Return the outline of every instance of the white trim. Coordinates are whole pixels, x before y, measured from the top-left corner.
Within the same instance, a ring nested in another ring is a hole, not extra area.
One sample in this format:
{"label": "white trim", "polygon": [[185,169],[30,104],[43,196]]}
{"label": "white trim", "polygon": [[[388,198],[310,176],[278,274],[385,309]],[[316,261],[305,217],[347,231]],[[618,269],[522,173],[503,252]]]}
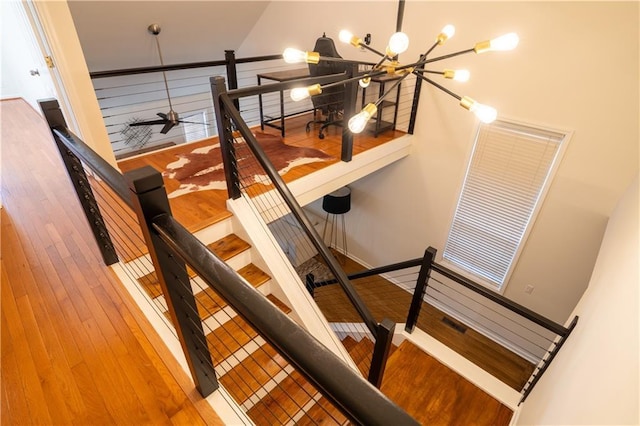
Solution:
{"label": "white trim", "polygon": [[309,294],[293,267],[255,208],[243,196],[235,200],[228,200],[227,205],[244,228],[246,233],[250,236],[252,245],[269,266],[272,278],[272,287],[278,285],[287,297],[292,311],[296,313],[302,322],[302,326],[319,341],[356,371],[358,371],[357,367],[342,344],[333,331],[313,299]]}

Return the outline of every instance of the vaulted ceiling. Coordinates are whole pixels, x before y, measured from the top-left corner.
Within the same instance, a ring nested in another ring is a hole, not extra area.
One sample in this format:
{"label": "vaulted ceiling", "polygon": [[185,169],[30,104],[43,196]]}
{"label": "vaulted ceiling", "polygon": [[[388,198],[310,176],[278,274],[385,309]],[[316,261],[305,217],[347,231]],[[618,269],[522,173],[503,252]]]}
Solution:
{"label": "vaulted ceiling", "polygon": [[69,6],[90,72],[92,71],[160,65],[153,36],[146,30],[150,23],[159,23],[161,27],[160,41],[165,64],[219,60],[224,58],[224,50],[237,50],[269,4],[269,1],[106,1],[68,1]]}

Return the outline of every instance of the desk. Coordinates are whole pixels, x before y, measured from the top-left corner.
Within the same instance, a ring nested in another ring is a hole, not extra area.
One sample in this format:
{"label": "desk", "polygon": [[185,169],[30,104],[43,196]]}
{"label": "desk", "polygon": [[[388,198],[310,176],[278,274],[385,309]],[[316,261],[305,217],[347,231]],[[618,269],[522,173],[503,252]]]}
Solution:
{"label": "desk", "polygon": [[[375,138],[382,132],[389,129],[396,129],[397,113],[400,91],[400,85],[398,85],[395,90],[396,90],[395,100],[391,101],[387,99],[391,97],[390,93],[378,106],[377,114],[372,118],[372,125]],[[379,84],[379,91],[378,96],[381,97],[385,92],[385,87],[387,83],[392,83],[400,79],[402,76],[385,74],[383,75],[371,78],[371,82]],[[383,110],[388,107],[393,107],[393,117],[392,121],[384,121],[382,118]],[[365,105],[366,89],[363,89],[362,102],[362,107],[366,106]]]}
{"label": "desk", "polygon": [[[281,130],[281,135],[285,137],[285,117],[298,114],[302,112],[297,112],[293,114],[286,115],[284,111],[284,90],[279,91],[280,101],[280,117],[269,118],[265,120],[263,109],[262,94],[258,94],[259,100],[260,122],[262,131],[265,125]],[[257,84],[261,86],[262,80],[271,80],[277,82],[285,82],[309,77],[309,72],[308,68],[297,69],[257,74]],[[280,125],[272,123],[274,121],[279,121]]]}

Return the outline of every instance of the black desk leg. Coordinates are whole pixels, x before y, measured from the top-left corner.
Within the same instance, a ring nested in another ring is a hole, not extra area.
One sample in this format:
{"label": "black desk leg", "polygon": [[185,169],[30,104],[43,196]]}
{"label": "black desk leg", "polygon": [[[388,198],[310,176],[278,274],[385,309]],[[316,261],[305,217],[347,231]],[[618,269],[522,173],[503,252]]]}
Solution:
{"label": "black desk leg", "polygon": [[279,95],[280,93],[280,110],[281,134],[284,139],[285,133],[285,125],[284,104],[284,90],[280,90]]}
{"label": "black desk leg", "polygon": [[[264,116],[263,109],[262,94],[258,94],[259,102],[259,108],[260,122],[261,130],[264,130]],[[257,83],[259,87],[261,84],[261,80],[260,76],[257,76]]]}

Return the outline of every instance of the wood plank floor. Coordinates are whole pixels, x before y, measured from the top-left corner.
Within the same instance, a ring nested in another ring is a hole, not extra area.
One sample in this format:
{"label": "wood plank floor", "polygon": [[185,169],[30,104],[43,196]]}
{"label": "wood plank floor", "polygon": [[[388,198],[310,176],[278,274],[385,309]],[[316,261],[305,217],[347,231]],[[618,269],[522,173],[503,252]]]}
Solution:
{"label": "wood plank floor", "polygon": [[105,424],[222,424],[208,404],[199,397],[192,384],[110,270],[104,266],[58,155],[44,120],[22,100],[0,101],[2,120],[2,168],[1,317],[1,424],[63,425],[68,424],[96,425]]}
{"label": "wood plank floor", "polygon": [[389,359],[381,388],[382,392],[399,405],[423,425],[483,425],[504,426],[508,425],[513,414],[511,410],[453,371],[409,342],[404,341]]}
{"label": "wood plank floor", "polygon": [[[305,130],[305,123],[312,118],[310,113],[293,117],[287,120],[287,133],[283,140],[285,144],[298,147],[308,147],[320,150],[334,158],[331,160],[306,164],[295,167],[282,176],[285,182],[289,182],[340,161],[342,129],[334,126],[327,128],[325,139],[318,139],[316,130],[308,134]],[[173,215],[186,227],[193,232],[216,221],[229,215],[226,209],[227,194],[226,190],[208,190],[193,192],[170,199],[171,206]],[[218,143],[218,138],[215,137],[192,143],[179,145],[171,148],[120,161],[118,165],[123,172],[149,165],[161,172],[167,170],[167,165],[178,160],[180,154],[190,153],[192,150]],[[387,131],[375,137],[371,134],[365,133],[354,136],[353,156],[399,137],[405,133],[397,131]],[[173,191],[180,186],[180,182],[165,175],[164,179],[167,192]],[[265,133],[279,135],[278,131],[266,127]],[[254,131],[261,131],[258,126]]]}
{"label": "wood plank floor", "polygon": [[[471,328],[463,327],[466,331],[462,332],[442,322],[445,318],[455,324],[460,323],[429,304],[423,302],[417,328],[427,333],[508,385],[518,391],[522,389],[533,372],[535,365],[517,355]],[[386,318],[398,323],[405,323],[412,295],[381,277],[377,276],[351,281],[378,323]],[[313,297],[329,322],[361,322],[361,318],[355,310],[342,289],[336,284],[315,289]],[[351,273],[362,271],[364,267],[353,260],[337,254],[346,272]]]}

